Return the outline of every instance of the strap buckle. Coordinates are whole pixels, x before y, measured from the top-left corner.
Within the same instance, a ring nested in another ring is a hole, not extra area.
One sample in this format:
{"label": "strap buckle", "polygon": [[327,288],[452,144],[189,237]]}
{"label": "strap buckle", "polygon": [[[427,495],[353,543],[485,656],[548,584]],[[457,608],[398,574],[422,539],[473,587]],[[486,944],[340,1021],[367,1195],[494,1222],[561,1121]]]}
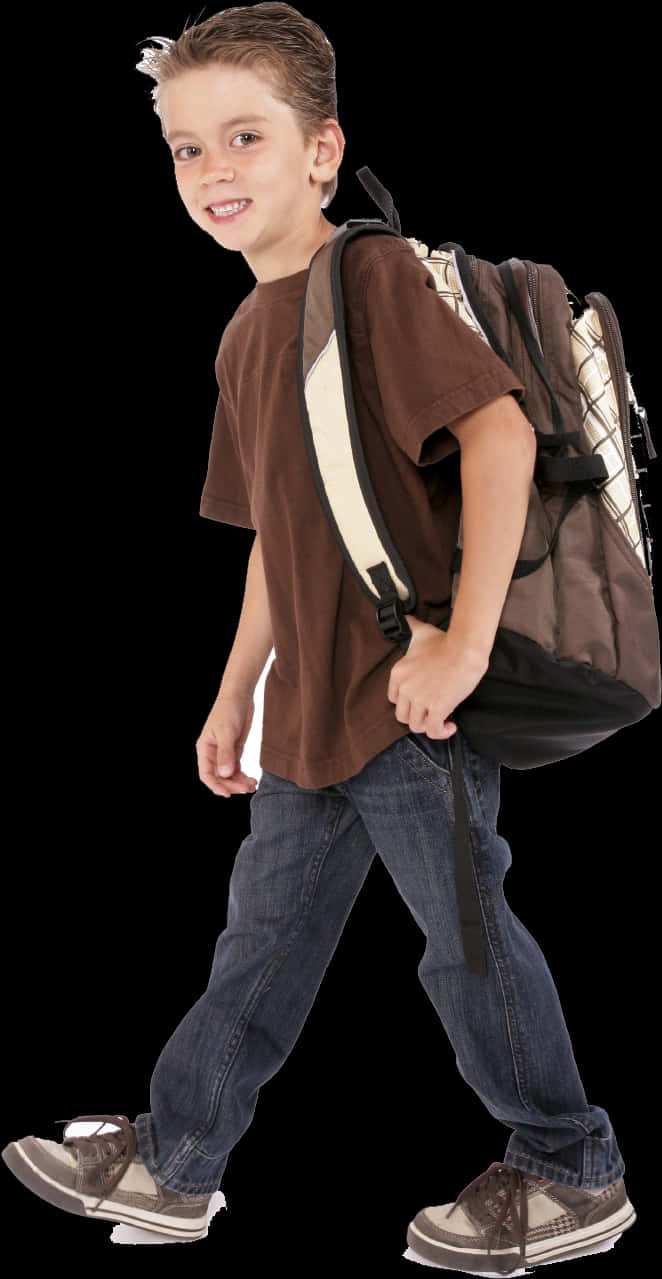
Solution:
{"label": "strap buckle", "polygon": [[377,621],[383,633],[388,640],[395,643],[411,638],[411,630],[407,621],[400,598],[397,595],[386,601],[381,601],[376,608]]}

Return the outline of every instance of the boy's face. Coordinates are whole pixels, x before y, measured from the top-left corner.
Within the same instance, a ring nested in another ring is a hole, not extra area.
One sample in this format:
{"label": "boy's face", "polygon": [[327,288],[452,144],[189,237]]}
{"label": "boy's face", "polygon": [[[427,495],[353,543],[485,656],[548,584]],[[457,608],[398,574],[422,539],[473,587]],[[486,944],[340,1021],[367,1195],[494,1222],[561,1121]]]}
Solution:
{"label": "boy's face", "polygon": [[[330,120],[307,148],[292,109],[272,96],[267,79],[246,68],[213,65],[184,72],[163,86],[160,106],[162,126],[172,156],[178,191],[191,218],[224,248],[242,252],[258,282],[266,282],[306,269],[313,254],[334,229],[321,212],[322,183],[332,178],[342,158],[344,137],[337,122]],[[243,212],[229,220],[211,216],[208,205],[221,205],[240,199],[251,200]]]}

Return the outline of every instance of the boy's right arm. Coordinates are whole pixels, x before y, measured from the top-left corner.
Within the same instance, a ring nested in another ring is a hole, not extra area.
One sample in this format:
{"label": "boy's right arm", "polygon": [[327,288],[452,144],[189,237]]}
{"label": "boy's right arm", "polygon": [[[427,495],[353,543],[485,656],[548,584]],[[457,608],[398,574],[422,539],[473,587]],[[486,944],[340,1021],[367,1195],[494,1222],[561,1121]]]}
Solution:
{"label": "boy's right arm", "polygon": [[257,532],[248,563],[243,604],[233,646],[224,671],[218,698],[251,699],[273,646],[272,630],[260,538]]}
{"label": "boy's right arm", "polygon": [[272,630],[260,540],[257,533],[248,563],[243,604],[236,635],[217,696],[196,745],[200,779],[215,793],[227,797],[256,790],[257,781],[244,773],[240,768],[243,749],[250,730],[254,712],[254,691],[273,646]]}

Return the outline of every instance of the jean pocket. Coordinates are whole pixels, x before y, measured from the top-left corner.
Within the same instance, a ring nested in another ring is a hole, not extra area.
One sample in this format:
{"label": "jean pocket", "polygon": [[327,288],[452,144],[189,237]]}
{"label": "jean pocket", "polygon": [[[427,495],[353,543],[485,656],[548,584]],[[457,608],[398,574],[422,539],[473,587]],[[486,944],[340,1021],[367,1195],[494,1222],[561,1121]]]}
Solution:
{"label": "jean pocket", "polygon": [[443,779],[449,787],[452,780],[452,765],[448,739],[432,739],[424,733],[416,733],[411,730],[403,742],[407,742],[413,753],[413,757],[422,756],[427,762],[432,764],[437,772],[443,775]]}
{"label": "jean pocket", "polygon": [[[457,749],[457,743],[453,744],[456,734],[446,739],[431,739],[425,733],[411,732],[399,742],[404,758],[412,767],[451,794],[453,790],[453,761],[451,751]],[[474,751],[467,741],[466,736],[461,736],[464,783],[474,789],[478,805],[479,819],[487,825],[493,833],[498,833],[496,825],[500,802],[500,767],[498,763]]]}

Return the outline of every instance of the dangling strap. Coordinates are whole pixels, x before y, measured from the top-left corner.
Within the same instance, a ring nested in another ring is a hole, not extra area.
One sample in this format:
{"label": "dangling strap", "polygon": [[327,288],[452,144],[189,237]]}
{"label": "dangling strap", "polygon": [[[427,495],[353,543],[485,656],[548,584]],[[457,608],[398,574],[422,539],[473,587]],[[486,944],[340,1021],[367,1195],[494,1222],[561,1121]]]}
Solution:
{"label": "dangling strap", "polygon": [[455,809],[455,857],[456,889],[461,927],[463,947],[467,969],[481,976],[488,976],[480,906],[473,877],[472,850],[470,838],[468,808],[465,794],[459,731],[449,739],[452,759],[452,773]]}

